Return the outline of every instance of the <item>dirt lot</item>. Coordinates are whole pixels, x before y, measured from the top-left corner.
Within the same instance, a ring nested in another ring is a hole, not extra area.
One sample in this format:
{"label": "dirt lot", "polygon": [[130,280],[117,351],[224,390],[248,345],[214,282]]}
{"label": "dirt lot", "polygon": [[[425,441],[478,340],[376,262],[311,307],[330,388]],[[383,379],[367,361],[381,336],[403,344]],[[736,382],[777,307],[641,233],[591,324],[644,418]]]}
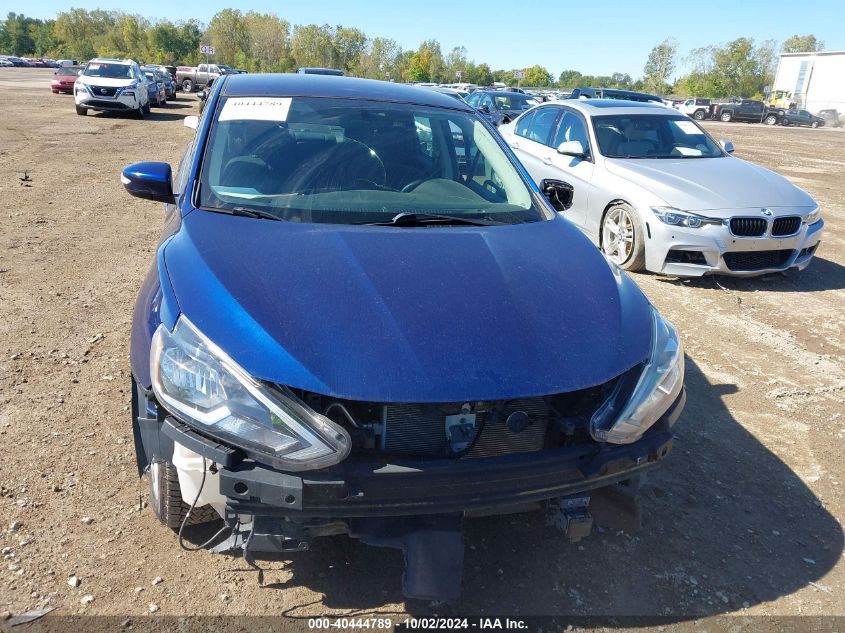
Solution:
{"label": "dirt lot", "polygon": [[[97,614],[138,617],[157,605],[156,616],[190,614],[399,614],[407,611],[398,586],[403,565],[400,553],[330,538],[287,561],[268,562],[264,589],[242,559],[183,550],[147,507],[138,512],[139,494],[146,498],[146,480],[138,483],[129,416],[128,332],[136,292],[153,256],[162,218],[160,206],[128,197],[120,185],[119,169],[143,158],[177,163],[191,132],[180,121],[198,110],[194,97],[185,96],[143,121],[104,115],[76,116],[71,96],[50,94],[47,71],[0,68],[0,474],[0,542],[5,558],[0,569],[0,609],[14,614],[43,605],[58,606],[57,614]],[[635,279],[665,315],[678,325],[686,348],[688,401],[672,456],[650,480],[643,529],[635,535],[607,530],[573,546],[535,515],[475,520],[468,525],[463,599],[443,611],[467,614],[661,615],[679,621],[716,614],[845,615],[845,567],[843,549],[845,430],[845,132],[714,123],[707,124],[716,137],[732,139],[740,156],[774,169],[811,193],[821,203],[828,226],[816,259],[807,271],[747,280],[712,278],[691,282],[640,274]]]}

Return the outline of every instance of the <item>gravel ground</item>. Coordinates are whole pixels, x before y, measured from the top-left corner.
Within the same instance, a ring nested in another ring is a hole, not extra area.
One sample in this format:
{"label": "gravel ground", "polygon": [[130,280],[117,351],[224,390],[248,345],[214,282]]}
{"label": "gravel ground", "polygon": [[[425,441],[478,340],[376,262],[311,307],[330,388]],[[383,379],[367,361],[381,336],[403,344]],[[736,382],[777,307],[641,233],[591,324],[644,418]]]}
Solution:
{"label": "gravel ground", "polygon": [[[398,589],[403,565],[399,551],[370,548],[338,537],[317,542],[312,552],[266,563],[266,587],[240,558],[185,552],[145,505],[147,480],[137,481],[129,414],[128,332],[135,294],[153,257],[162,218],[161,207],[129,197],[120,184],[119,169],[143,158],[177,163],[191,133],[180,120],[198,111],[196,98],[186,95],[142,121],[107,115],[76,116],[70,96],[49,93],[49,71],[0,69],[0,201],[0,548],[0,611],[15,614],[46,605],[58,608],[55,614],[130,617],[198,614],[307,616],[415,613]],[[643,274],[634,277],[659,309],[679,327],[686,347],[688,400],[673,454],[650,480],[644,503],[644,528],[636,534],[604,530],[573,546],[534,514],[472,520],[468,525],[463,598],[441,612],[461,614],[665,616],[670,623],[717,615],[845,615],[845,566],[843,562],[843,464],[845,436],[845,248],[845,131],[773,128],[759,125],[707,123],[716,137],[733,139],[739,156],[774,169],[811,193],[823,207],[828,227],[817,257],[805,272],[751,279],[709,278],[692,282]]]}

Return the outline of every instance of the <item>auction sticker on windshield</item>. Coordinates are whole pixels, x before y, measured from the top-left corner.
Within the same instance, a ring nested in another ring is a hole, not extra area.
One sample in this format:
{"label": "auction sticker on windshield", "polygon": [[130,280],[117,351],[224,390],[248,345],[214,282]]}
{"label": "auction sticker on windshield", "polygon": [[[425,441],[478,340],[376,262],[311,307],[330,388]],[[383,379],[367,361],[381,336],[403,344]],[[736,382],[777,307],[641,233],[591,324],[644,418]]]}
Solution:
{"label": "auction sticker on windshield", "polygon": [[258,97],[238,97],[228,99],[225,104],[218,119],[220,121],[239,120],[286,121],[292,100],[291,98]]}
{"label": "auction sticker on windshield", "polygon": [[698,135],[703,133],[695,124],[690,121],[672,121],[682,132],[692,135]]}

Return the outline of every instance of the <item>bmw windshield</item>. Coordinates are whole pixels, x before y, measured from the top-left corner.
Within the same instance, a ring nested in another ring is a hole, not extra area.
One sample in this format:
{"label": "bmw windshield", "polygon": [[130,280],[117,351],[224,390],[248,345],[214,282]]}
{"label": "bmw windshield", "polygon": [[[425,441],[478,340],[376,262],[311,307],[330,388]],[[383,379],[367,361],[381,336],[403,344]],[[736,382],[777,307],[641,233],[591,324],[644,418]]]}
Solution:
{"label": "bmw windshield", "polygon": [[722,150],[704,130],[688,117],[681,115],[675,116],[635,114],[633,115],[610,115],[593,117],[593,124],[601,154],[608,158],[647,159],[709,158],[721,157],[725,155]]}
{"label": "bmw windshield", "polygon": [[231,97],[222,99],[217,106],[203,160],[198,201],[202,208],[288,221],[345,224],[389,223],[402,215],[449,216],[465,223],[514,224],[552,218],[549,211],[535,205],[530,189],[490,131],[473,113],[405,104],[331,98]]}

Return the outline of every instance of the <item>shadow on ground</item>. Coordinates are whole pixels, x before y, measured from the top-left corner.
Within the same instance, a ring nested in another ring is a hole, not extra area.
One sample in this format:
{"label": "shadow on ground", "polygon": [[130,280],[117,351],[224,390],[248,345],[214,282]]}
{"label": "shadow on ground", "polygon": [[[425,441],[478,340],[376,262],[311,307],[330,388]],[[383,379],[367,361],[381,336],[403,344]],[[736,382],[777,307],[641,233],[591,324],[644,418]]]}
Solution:
{"label": "shadow on ground", "polygon": [[[841,526],[790,468],[742,427],[725,407],[721,396],[737,391],[735,385],[710,384],[691,359],[687,359],[687,406],[678,423],[674,450],[661,469],[652,473],[645,493],[643,529],[634,534],[599,529],[576,545],[545,524],[541,513],[471,520],[465,526],[466,553],[462,596],[457,603],[438,606],[437,615],[495,615],[642,616],[658,623],[719,614],[774,600],[819,580],[838,561],[844,545]],[[266,563],[267,600],[279,599],[284,616],[303,618],[328,608],[348,610],[347,615],[365,613],[404,601],[399,587],[404,564],[400,551],[367,547],[344,537],[316,539],[313,551],[286,556],[285,574],[278,562]],[[324,596],[322,602],[292,605],[276,590],[302,586]],[[430,606],[407,602],[404,607],[412,614],[431,613]]]}
{"label": "shadow on ground", "polygon": [[698,288],[716,288],[720,286],[725,289],[742,292],[764,291],[779,292],[815,292],[845,289],[845,266],[823,258],[815,257],[808,267],[802,271],[794,270],[747,278],[724,276],[710,276],[691,278],[657,277],[661,282]]}

